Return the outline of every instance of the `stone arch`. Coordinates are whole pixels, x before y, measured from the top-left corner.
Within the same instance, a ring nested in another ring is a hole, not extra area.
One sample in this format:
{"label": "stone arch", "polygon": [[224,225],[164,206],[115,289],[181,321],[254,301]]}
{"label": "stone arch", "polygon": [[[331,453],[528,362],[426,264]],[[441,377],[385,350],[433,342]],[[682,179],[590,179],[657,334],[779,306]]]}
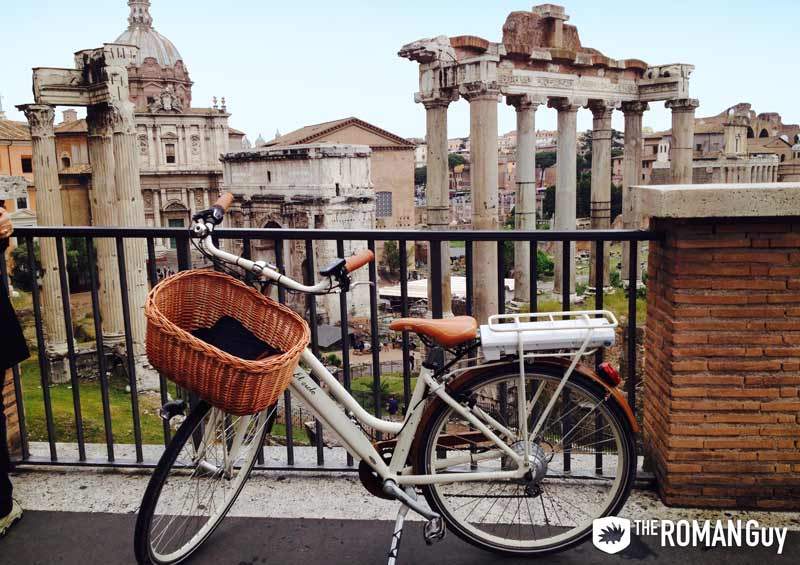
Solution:
{"label": "stone arch", "polygon": [[759,138],[765,138],[769,137],[769,133],[766,128],[763,128],[759,134]]}
{"label": "stone arch", "polygon": [[747,138],[750,139],[754,138],[756,136],[752,127],[748,126],[747,131]]}

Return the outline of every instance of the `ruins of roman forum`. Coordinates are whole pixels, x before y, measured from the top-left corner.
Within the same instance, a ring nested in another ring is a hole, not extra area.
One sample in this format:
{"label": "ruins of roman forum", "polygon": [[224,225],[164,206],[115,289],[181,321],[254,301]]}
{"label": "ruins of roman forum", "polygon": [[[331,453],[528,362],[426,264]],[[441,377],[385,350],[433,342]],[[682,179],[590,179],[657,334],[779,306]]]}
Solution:
{"label": "ruins of roman forum", "polygon": [[[576,230],[576,167],[577,145],[576,116],[578,109],[587,108],[593,113],[591,196],[592,229],[610,228],[612,112],[620,109],[624,116],[623,227],[637,227],[628,188],[640,182],[642,162],[642,117],[650,102],[663,101],[672,112],[672,143],[670,149],[671,183],[688,185],[692,180],[694,114],[699,102],[689,97],[689,77],[694,67],[687,64],[671,64],[652,67],[639,59],[613,59],[581,44],[577,28],[566,23],[568,16],[562,6],[546,4],[533,7],[531,12],[512,12],[506,20],[500,44],[469,35],[423,39],[404,45],[398,55],[419,63],[419,89],[414,99],[425,106],[427,149],[427,213],[430,229],[446,230],[449,223],[449,202],[447,113],[449,104],[462,96],[470,105],[470,151],[472,194],[472,227],[479,230],[498,229],[498,104],[502,97],[517,111],[516,229],[535,230],[535,113],[540,106],[558,111],[556,200],[554,230]],[[498,311],[497,277],[487,276],[474,286],[475,316],[482,321]],[[495,273],[497,269],[496,243],[479,241],[475,246],[473,267],[477,273]],[[527,298],[530,287],[526,269],[515,269],[515,295]],[[442,251],[443,303],[449,305],[449,254]],[[515,243],[515,265],[529,265],[529,243]],[[555,290],[560,293],[563,267],[560,253],[555,254]],[[570,295],[575,292],[575,256],[573,243],[569,283]],[[628,274],[627,252],[623,251],[623,278]],[[608,280],[608,261],[606,257],[604,277]]]}

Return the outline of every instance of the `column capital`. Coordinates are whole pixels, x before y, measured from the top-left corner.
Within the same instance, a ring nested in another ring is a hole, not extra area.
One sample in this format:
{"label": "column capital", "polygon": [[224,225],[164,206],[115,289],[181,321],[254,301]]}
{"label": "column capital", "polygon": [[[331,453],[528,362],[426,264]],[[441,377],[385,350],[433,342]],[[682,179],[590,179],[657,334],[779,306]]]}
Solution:
{"label": "column capital", "polygon": [[679,99],[669,100],[665,102],[665,107],[675,112],[694,112],[699,106],[699,100],[697,99],[685,98],[687,99]]}
{"label": "column capital", "polygon": [[548,98],[548,107],[555,109],[559,112],[577,112],[579,109],[587,106],[588,100],[584,98],[563,97]]}
{"label": "column capital", "polygon": [[428,109],[441,108],[447,108],[451,102],[457,101],[459,97],[458,92],[454,89],[447,89],[432,94],[416,93],[415,96],[415,102],[423,104],[426,110]]}
{"label": "column capital", "polygon": [[518,95],[506,95],[506,104],[514,107],[517,112],[531,109],[535,111],[540,105],[546,104],[546,97],[530,94],[522,94]]}
{"label": "column capital", "polygon": [[593,115],[594,119],[604,119],[611,118],[614,110],[620,108],[620,102],[616,101],[596,100],[589,101],[589,108]]}
{"label": "column capital", "polygon": [[87,114],[86,119],[88,134],[90,136],[110,137],[113,133],[114,127],[114,119],[113,112],[110,106],[106,104],[92,105],[87,107]]}
{"label": "column capital", "polygon": [[459,94],[469,102],[476,100],[494,99],[499,102],[500,91],[499,87],[496,83],[492,82],[477,81],[477,82],[466,83],[461,85],[459,89]]}
{"label": "column capital", "polygon": [[114,133],[129,134],[134,134],[136,126],[134,112],[135,107],[133,103],[128,100],[119,100],[111,103],[110,106],[112,112]]}
{"label": "column capital", "polygon": [[642,114],[649,109],[649,105],[647,102],[637,101],[627,101],[621,103],[621,109],[624,114],[637,114],[641,115]]}
{"label": "column capital", "polygon": [[47,137],[54,136],[54,125],[55,111],[53,106],[47,105],[27,104],[17,106],[18,109],[23,112],[29,124],[32,137]]}

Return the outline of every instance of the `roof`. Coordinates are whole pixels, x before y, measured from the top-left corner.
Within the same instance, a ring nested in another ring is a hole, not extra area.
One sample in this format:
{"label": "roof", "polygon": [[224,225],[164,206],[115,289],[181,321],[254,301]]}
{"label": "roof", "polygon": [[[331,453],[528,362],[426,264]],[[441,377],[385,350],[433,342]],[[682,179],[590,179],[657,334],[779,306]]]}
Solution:
{"label": "roof", "polygon": [[229,134],[235,135],[239,135],[243,136],[246,135],[245,132],[243,132],[234,128],[230,127],[229,128]]}
{"label": "roof", "polygon": [[120,43],[134,45],[139,48],[135,66],[141,66],[146,58],[153,58],[163,67],[173,68],[178,61],[182,61],[182,57],[173,43],[155,30],[152,26],[152,18],[149,12],[150,5],[148,1],[140,0],[133,0],[128,2],[130,7],[129,28],[117,38],[115,43]]}
{"label": "roof", "polygon": [[30,131],[27,123],[9,120],[0,120],[0,139],[15,141],[31,141]]}
{"label": "roof", "polygon": [[387,139],[393,145],[402,147],[415,148],[414,144],[399,136],[357,118],[352,117],[306,126],[293,131],[267,142],[266,146],[285,146],[311,143],[329,134],[353,125],[357,126]]}
{"label": "roof", "polygon": [[73,120],[75,121],[66,122],[56,125],[54,129],[56,134],[73,133],[87,133],[88,131],[87,124],[85,119]]}

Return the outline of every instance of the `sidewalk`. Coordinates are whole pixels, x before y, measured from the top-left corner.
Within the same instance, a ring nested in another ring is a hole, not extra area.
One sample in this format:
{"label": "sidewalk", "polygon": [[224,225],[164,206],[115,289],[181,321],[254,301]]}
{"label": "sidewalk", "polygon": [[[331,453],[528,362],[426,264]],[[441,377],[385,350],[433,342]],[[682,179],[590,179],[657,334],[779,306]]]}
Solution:
{"label": "sidewalk", "polygon": [[[370,496],[352,474],[324,474],[261,472],[254,474],[231,512],[231,516],[192,562],[242,565],[298,563],[304,565],[343,563],[384,563],[397,504]],[[150,475],[146,473],[68,468],[70,469],[26,470],[12,476],[16,495],[27,511],[23,519],[0,544],[0,564],[41,563],[133,563],[132,542],[135,514]],[[762,526],[787,526],[790,530],[782,556],[776,556],[774,548],[715,548],[707,551],[691,548],[660,548],[657,536],[634,540],[621,556],[650,563],[725,563],[729,565],[781,562],[800,562],[800,514],[768,512],[726,512],[665,508],[652,492],[634,491],[621,516],[633,519],[757,519]],[[472,547],[452,535],[430,549],[424,544],[418,520],[408,524],[401,548],[401,564],[498,563],[513,565],[522,561],[501,558]],[[618,563],[619,557],[606,556],[589,543],[550,559],[546,563]]]}

